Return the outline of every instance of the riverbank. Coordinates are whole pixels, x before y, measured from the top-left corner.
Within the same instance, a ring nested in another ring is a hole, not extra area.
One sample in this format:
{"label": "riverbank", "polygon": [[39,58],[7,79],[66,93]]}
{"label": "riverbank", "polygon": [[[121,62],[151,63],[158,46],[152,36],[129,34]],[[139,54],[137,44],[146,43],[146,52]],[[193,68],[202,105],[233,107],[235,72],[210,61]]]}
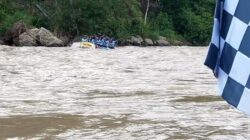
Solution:
{"label": "riverbank", "polygon": [[[13,46],[39,46],[56,47],[67,46],[71,46],[72,43],[76,42],[80,42],[83,38],[84,37],[80,36],[73,37],[69,35],[54,33],[43,27],[39,28],[31,27],[20,21],[20,22],[15,23],[7,32],[4,36],[0,37],[0,44],[8,45]],[[125,39],[115,39],[111,37],[107,37],[113,39],[111,40],[116,40],[118,46],[132,46],[130,45],[137,46],[174,46],[193,45],[190,43],[177,40],[169,39],[165,37],[161,36],[159,36],[155,39],[148,38],[144,38],[138,35],[134,36],[131,36]]]}

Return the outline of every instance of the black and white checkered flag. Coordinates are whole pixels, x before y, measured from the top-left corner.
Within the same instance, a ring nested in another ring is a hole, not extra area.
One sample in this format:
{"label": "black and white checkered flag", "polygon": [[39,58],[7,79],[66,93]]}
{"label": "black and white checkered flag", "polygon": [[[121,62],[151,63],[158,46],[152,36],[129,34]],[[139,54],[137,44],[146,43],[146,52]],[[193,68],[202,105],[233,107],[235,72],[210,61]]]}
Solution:
{"label": "black and white checkered flag", "polygon": [[217,6],[215,12],[214,27],[213,31],[212,40],[210,44],[209,51],[205,63],[208,67],[212,69],[215,75],[218,79],[219,89],[219,95],[223,97],[227,102],[240,110],[250,115],[250,57],[250,0],[217,0]]}

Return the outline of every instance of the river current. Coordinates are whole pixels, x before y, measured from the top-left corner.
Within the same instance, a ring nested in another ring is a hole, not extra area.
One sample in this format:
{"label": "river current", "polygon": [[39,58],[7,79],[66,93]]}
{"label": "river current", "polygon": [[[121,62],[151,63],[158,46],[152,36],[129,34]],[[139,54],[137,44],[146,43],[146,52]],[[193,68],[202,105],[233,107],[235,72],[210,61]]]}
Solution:
{"label": "river current", "polygon": [[76,48],[14,47],[0,46],[0,139],[58,139],[62,140],[73,139],[84,139],[89,140],[93,139],[118,140],[141,140],[154,139],[158,140],[169,139],[245,139],[250,139],[250,118],[230,106],[217,95],[217,87],[216,80],[210,70],[203,65],[207,51],[206,47],[123,47],[112,50],[96,49],[95,50]]}

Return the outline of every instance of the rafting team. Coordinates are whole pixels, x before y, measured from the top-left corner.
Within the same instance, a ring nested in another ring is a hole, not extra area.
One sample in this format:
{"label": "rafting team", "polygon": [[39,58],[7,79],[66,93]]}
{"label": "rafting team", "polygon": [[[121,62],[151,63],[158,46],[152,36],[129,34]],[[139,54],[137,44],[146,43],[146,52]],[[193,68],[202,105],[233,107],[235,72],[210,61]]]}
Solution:
{"label": "rafting team", "polygon": [[83,45],[91,45],[88,43],[91,43],[95,45],[95,48],[103,48],[114,49],[117,45],[117,40],[114,39],[104,35],[97,35],[89,36],[85,35],[81,38],[83,39],[81,40]]}

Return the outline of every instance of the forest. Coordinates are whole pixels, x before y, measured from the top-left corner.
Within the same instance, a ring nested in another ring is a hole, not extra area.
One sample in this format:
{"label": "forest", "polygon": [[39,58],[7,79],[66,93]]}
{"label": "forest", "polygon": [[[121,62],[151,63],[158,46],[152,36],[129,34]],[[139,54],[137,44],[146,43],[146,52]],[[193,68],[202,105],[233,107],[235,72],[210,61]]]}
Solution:
{"label": "forest", "polygon": [[207,45],[209,42],[212,30],[213,16],[215,5],[215,0],[0,0],[0,36],[4,36],[9,28],[17,21],[22,21],[31,26],[38,27],[44,27],[54,32],[67,35],[71,37],[82,35],[104,34],[121,40],[125,40],[132,35],[139,35],[145,38],[155,39],[159,36],[163,36],[171,40],[178,40],[189,43],[193,45]]}

